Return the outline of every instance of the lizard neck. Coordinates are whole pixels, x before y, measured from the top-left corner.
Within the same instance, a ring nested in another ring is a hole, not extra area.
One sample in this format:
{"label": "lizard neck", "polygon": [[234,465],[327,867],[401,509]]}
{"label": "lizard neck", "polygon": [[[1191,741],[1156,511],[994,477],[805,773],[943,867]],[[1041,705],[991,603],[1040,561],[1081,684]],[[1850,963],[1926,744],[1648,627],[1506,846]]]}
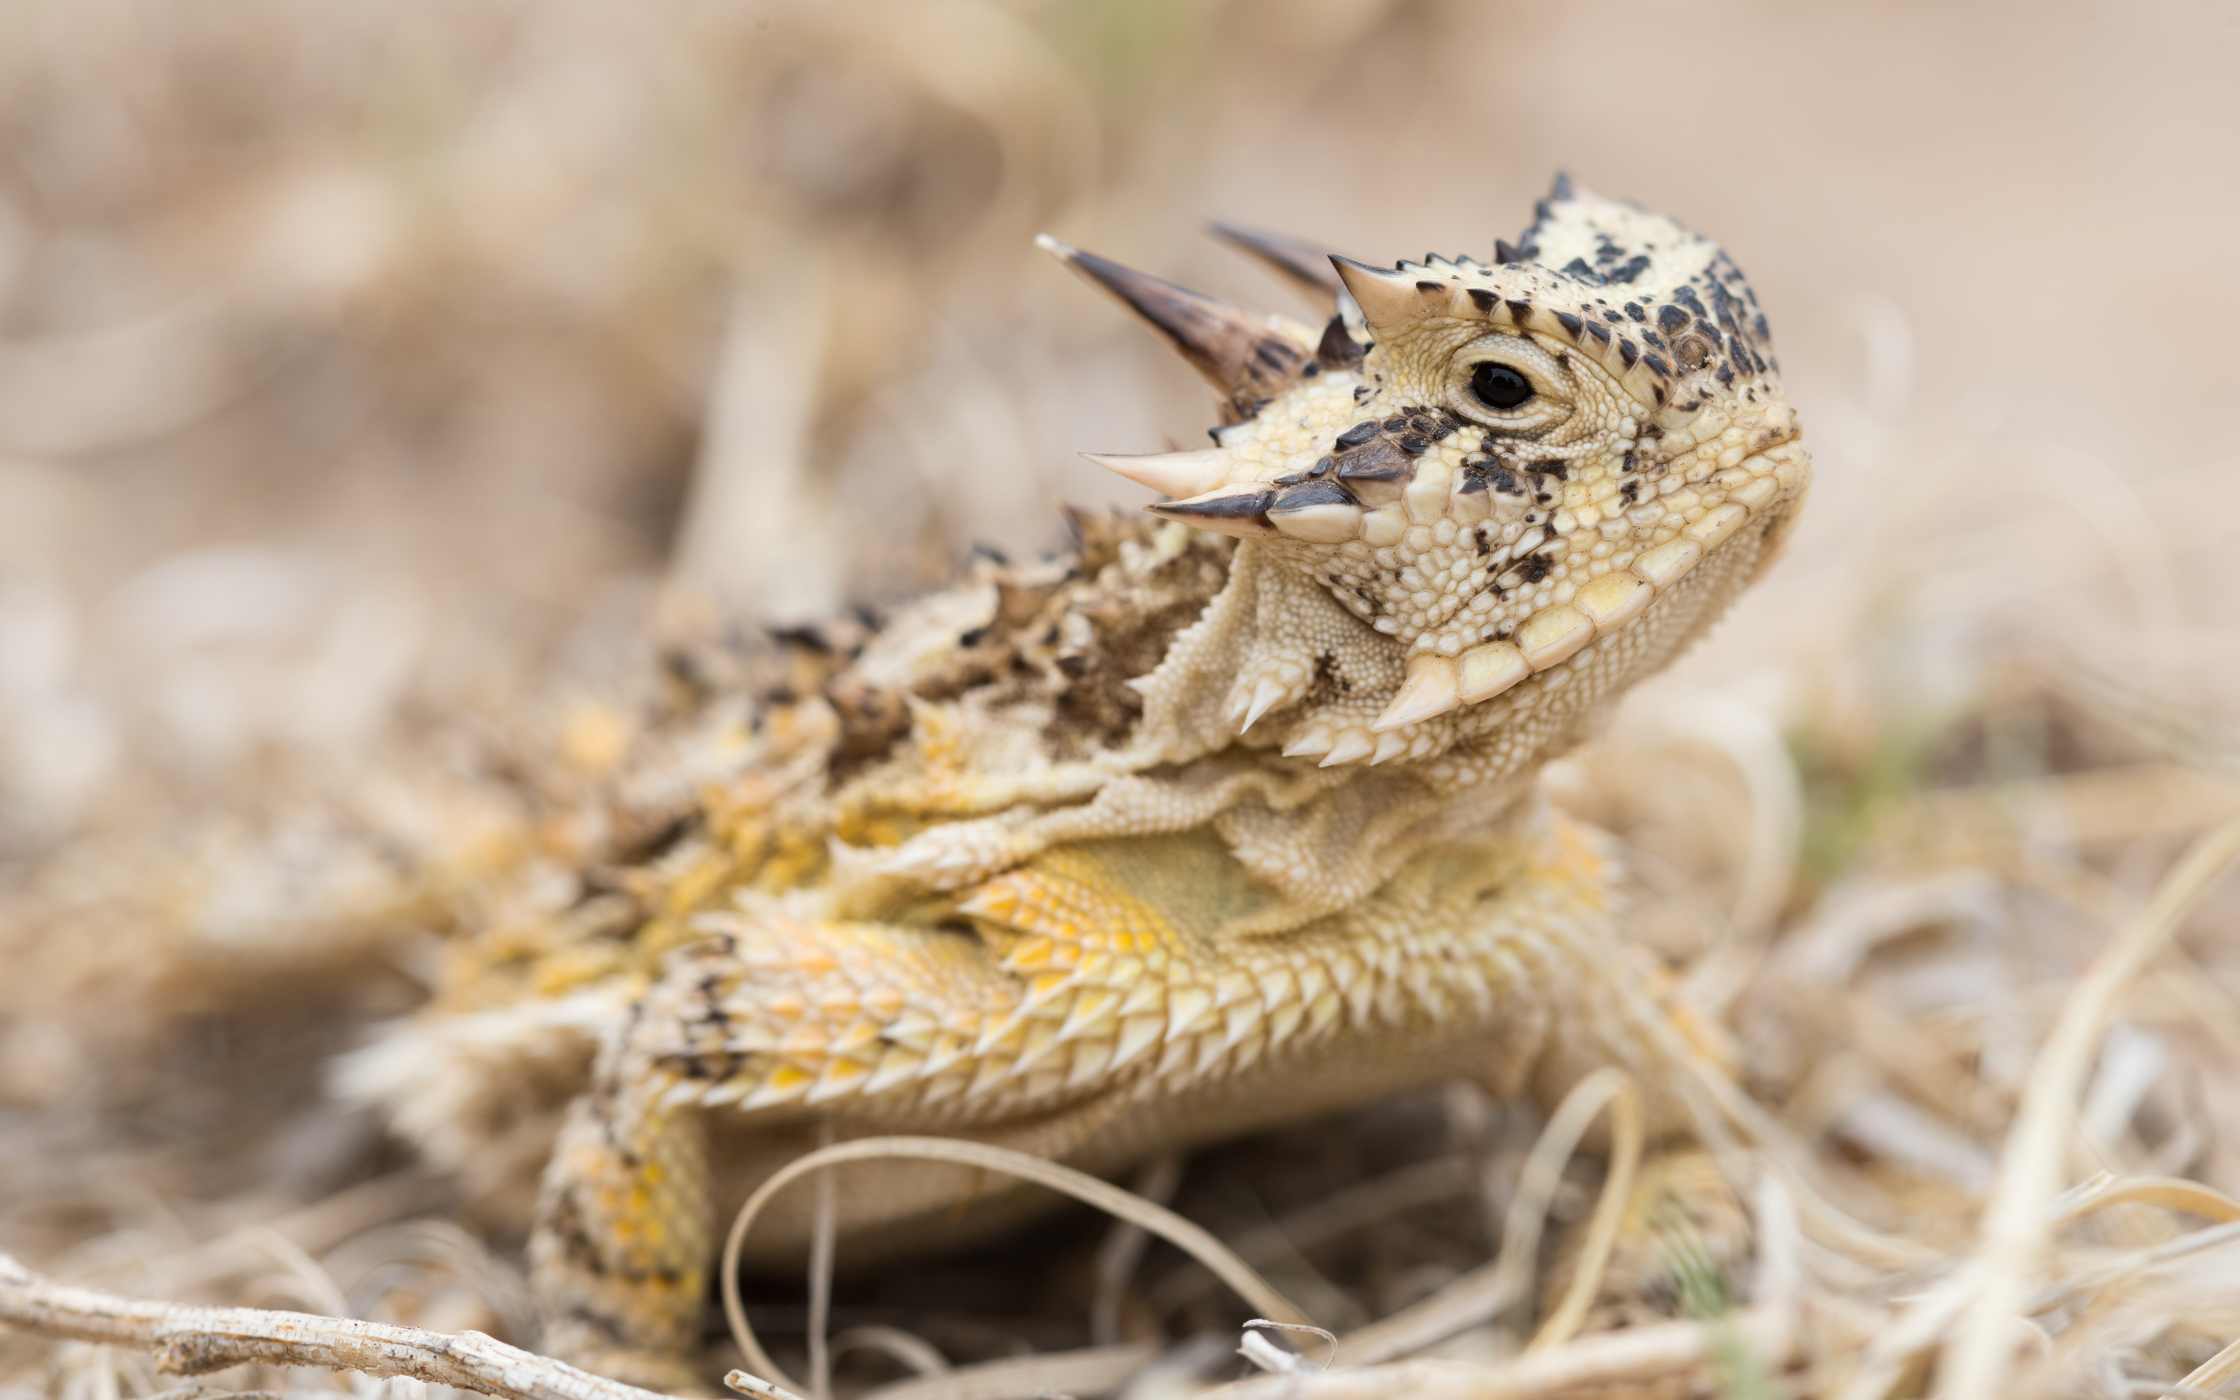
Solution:
{"label": "lizard neck", "polygon": [[[1773,547],[1775,519],[1767,528],[1738,532],[1660,592],[1644,613],[1474,700],[1453,693],[1451,663],[1379,630],[1343,605],[1328,582],[1253,540],[1234,549],[1224,583],[1191,624],[1176,634],[1156,669],[1132,683],[1145,701],[1131,757],[1153,763],[1188,762],[1233,751],[1304,774],[1371,770],[1410,773],[1427,792],[1453,797],[1483,788],[1514,789],[1526,784],[1545,763],[1580,742],[1624,691],[1664,666],[1717,618],[1763,565]],[[1411,716],[1417,671],[1449,675],[1448,709],[1420,708]]]}
{"label": "lizard neck", "polygon": [[1134,769],[1237,757],[1281,770],[1314,787],[1342,784],[1359,775],[1404,776],[1423,796],[1452,798],[1474,813],[1513,806],[1544,762],[1577,741],[1583,708],[1574,694],[1558,705],[1543,705],[1538,688],[1501,707],[1468,707],[1440,724],[1380,732],[1375,724],[1406,680],[1407,647],[1356,617],[1322,584],[1248,541],[1235,549],[1225,581],[1192,624],[1178,632],[1155,669],[1132,683],[1145,702],[1136,737],[1122,761]]}

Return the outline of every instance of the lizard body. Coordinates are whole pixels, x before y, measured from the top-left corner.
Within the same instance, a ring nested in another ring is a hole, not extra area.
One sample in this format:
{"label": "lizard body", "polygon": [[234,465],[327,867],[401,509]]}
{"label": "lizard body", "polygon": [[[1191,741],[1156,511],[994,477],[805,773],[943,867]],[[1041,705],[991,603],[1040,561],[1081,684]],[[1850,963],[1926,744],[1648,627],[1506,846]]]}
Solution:
{"label": "lizard body", "polygon": [[[1643,1050],[1604,989],[1629,972],[1607,842],[1538,799],[1535,771],[1704,629],[1771,558],[1810,474],[1754,297],[1724,252],[1666,219],[1558,183],[1527,232],[1489,263],[1435,258],[1385,269],[1335,258],[1331,276],[1287,243],[1242,239],[1336,304],[1323,327],[1247,314],[1059,244],[1052,250],[1151,320],[1219,389],[1224,421],[1205,450],[1101,461],[1170,498],[1134,522],[1077,517],[1075,555],[1038,565],[982,560],[964,581],[880,621],[791,634],[775,657],[713,655],[679,668],[668,709],[623,765],[611,807],[538,911],[462,941],[435,1004],[351,1064],[346,1080],[438,1159],[502,1192],[542,1165],[530,1254],[550,1347],[601,1370],[667,1382],[700,1333],[718,1210],[819,1139],[898,1131],[963,1134],[1108,1172],[1145,1156],[1460,1075],[1512,1092]],[[1019,1204],[963,1171],[915,1166],[847,1180],[838,1223],[862,1238],[914,1245],[984,1229]],[[758,1229],[750,1254],[798,1251],[809,1227],[805,1201]]]}

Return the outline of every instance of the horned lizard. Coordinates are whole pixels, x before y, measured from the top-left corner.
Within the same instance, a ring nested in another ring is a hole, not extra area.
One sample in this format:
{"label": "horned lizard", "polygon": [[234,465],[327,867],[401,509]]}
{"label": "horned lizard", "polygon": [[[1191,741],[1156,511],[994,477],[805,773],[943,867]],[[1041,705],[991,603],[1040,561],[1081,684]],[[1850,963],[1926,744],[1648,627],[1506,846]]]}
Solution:
{"label": "horned lizard", "polygon": [[[573,868],[544,871],[546,896],[459,943],[435,1003],[350,1064],[347,1085],[492,1197],[535,1198],[531,1260],[550,1347],[597,1370],[668,1381],[701,1332],[718,1210],[817,1140],[900,1130],[968,1136],[1109,1173],[1143,1157],[1454,1076],[1547,1091],[1642,1046],[1606,989],[1629,966],[1608,843],[1539,798],[1537,770],[1703,631],[1775,554],[1810,477],[1756,297],[1724,251],[1665,218],[1558,181],[1525,232],[1492,255],[1373,266],[1259,234],[1226,232],[1332,307],[1322,325],[1255,315],[1047,239],[1049,251],[1143,315],[1220,391],[1220,422],[1204,449],[1093,459],[1164,497],[1139,518],[1077,516],[1072,557],[1033,565],[982,559],[960,583],[881,618],[793,632],[758,659],[721,648],[676,658],[660,723],[647,727]],[[841,1193],[839,1228],[873,1249],[983,1231],[1022,1203],[966,1170],[916,1165]],[[756,1228],[751,1255],[799,1251],[811,1225],[804,1192],[802,1204]]]}

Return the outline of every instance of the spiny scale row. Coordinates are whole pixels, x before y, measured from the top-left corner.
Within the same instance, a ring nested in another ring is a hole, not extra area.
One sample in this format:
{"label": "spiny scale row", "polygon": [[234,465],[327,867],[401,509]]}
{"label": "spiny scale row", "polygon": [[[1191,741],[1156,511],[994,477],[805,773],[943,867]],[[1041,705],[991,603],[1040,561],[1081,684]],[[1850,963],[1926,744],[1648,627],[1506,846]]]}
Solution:
{"label": "spiny scale row", "polygon": [[1277,1047],[1313,1045],[1340,1023],[1399,1027],[1452,1014],[1456,998],[1487,1014],[1524,971],[1513,955],[1497,948],[1443,963],[1438,986],[1400,948],[1375,946],[1228,970],[1209,980],[1173,983],[1140,965],[1110,984],[1070,970],[1034,977],[1027,1000],[999,1013],[970,1012],[941,1019],[898,1017],[865,1036],[851,1026],[824,1028],[806,1020],[768,1041],[749,1035],[734,1050],[755,1057],[723,1079],[678,1078],[665,1093],[669,1102],[754,1111],[907,1090],[918,1106],[930,1108],[991,1094],[1030,1101],[1080,1087],[1155,1054],[1147,1070],[1163,1078],[1234,1072],[1249,1067]]}

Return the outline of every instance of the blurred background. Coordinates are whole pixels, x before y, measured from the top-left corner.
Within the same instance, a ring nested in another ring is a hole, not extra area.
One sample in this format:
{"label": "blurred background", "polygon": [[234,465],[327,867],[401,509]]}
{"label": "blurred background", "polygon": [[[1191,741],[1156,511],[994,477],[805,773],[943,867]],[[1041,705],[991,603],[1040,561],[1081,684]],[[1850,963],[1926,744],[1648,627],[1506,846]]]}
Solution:
{"label": "blurred background", "polygon": [[1370,258],[1475,251],[1519,227],[1554,169],[1674,214],[1726,242],[1759,287],[1823,472],[1795,550],[1722,641],[1798,675],[1800,648],[1860,656],[1857,627],[1919,652],[1894,671],[1916,703],[1943,703],[1997,631],[2033,620],[2127,678],[2146,665],[2217,672],[2236,640],[2215,582],[2232,543],[2229,325],[2240,312],[2240,190],[2224,175],[2240,137],[2228,66],[2240,19],[2230,5],[1860,6],[1086,3],[176,5],[90,0],[0,12],[0,849],[19,854],[63,837],[133,772],[206,779],[270,742],[345,745],[390,722],[413,685],[519,669],[592,625],[627,633],[664,569],[752,614],[783,620],[921,584],[975,539],[1020,549],[1058,542],[1057,502],[1132,499],[1073,454],[1195,441],[1210,417],[1200,385],[1160,344],[1029,246],[1038,229],[1247,303],[1303,312],[1266,274],[1201,235],[1211,217],[1294,232]]}
{"label": "blurred background", "polygon": [[[1965,1240],[2032,1054],[2066,987],[2194,832],[2240,809],[2240,628],[2233,625],[2236,368],[2240,7],[2220,3],[1523,5],[1154,0],[616,4],[81,1],[0,6],[0,962],[0,1135],[42,1142],[62,1112],[122,1083],[117,1037],[186,1005],[136,939],[166,916],[54,917],[151,884],[155,852],[228,869],[217,831],[255,807],[296,817],[340,800],[387,842],[449,850],[459,827],[397,794],[443,778],[444,735],[470,730],[548,765],[612,747],[568,718],[633,686],[657,629],[717,615],[784,623],[939,579],[977,541],[1028,552],[1063,542],[1058,505],[1141,501],[1074,455],[1196,442],[1213,416],[1205,389],[1161,343],[1030,245],[1038,230],[1246,304],[1308,314],[1272,276],[1203,235],[1211,218],[1293,233],[1369,259],[1476,253],[1520,228],[1554,171],[1667,212],[1723,241],[1757,286],[1819,471],[1800,529],[1770,579],[1563,779],[1571,799],[1632,842],[1641,933],[1686,966],[1701,1003],[1745,1034],[1754,1086],[1845,1177]],[[2240,1190],[2240,899],[2227,892],[2197,919],[2191,958],[2145,997],[2096,1097],[2088,1162],[2187,1173]],[[84,1204],[79,1151],[0,1154],[0,1201],[55,1248],[177,1207],[174,1178]],[[258,915],[283,942],[293,893],[286,842],[237,865],[264,884],[190,901],[226,958]],[[1363,1317],[1421,1293],[1422,1250],[1478,1254],[1435,1219],[1416,1237],[1382,1236],[1397,1283],[1382,1293],[1324,1260]],[[150,1092],[140,1109],[248,1114],[260,1098],[212,1080],[205,1102]]]}

